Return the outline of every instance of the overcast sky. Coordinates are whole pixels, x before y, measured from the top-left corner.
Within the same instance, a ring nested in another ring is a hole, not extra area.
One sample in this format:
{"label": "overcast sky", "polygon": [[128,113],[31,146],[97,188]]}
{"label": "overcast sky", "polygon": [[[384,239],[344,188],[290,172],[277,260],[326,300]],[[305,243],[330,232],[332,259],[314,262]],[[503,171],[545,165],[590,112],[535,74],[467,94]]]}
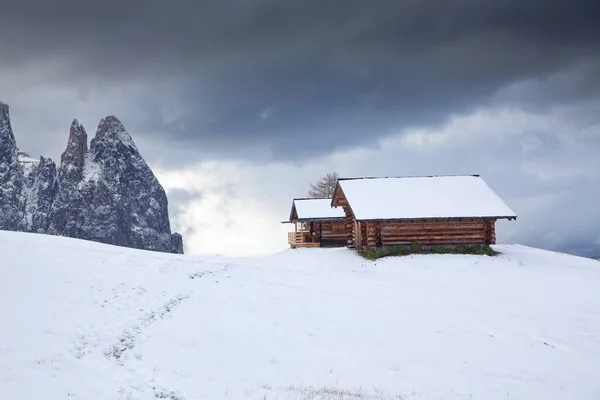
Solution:
{"label": "overcast sky", "polygon": [[292,197],[305,196],[310,182],[335,169],[341,176],[480,174],[519,216],[517,221],[498,223],[498,241],[600,256],[600,4],[594,0],[457,0],[453,1],[387,0],[234,0],[181,0],[83,1],[3,0],[0,9],[0,100],[9,104],[17,143],[25,151],[59,160],[66,143],[72,118],[78,118],[92,135],[100,119],[112,113],[121,119],[168,192],[173,229],[183,232],[187,253],[246,255],[267,253],[286,248],[285,226],[279,223],[288,217]]}

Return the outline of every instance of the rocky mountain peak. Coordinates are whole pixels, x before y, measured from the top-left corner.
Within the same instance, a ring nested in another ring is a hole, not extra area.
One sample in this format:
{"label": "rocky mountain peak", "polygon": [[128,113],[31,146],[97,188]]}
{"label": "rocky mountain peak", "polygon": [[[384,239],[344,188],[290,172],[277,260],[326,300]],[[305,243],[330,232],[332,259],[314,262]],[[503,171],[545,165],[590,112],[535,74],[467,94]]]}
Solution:
{"label": "rocky mountain peak", "polygon": [[[86,232],[93,240],[130,247],[169,252],[182,252],[181,236],[171,234],[166,193],[137,149],[131,137],[121,122],[115,116],[108,116],[100,121],[95,138],[91,142],[89,152],[85,160],[83,181],[80,192],[85,202],[91,204],[93,209],[80,218],[87,223],[79,228]],[[93,226],[89,230],[86,225]]]}
{"label": "rocky mountain peak", "polygon": [[8,104],[4,103],[0,101],[0,123],[5,122],[10,122],[9,113],[9,108]]}
{"label": "rocky mountain peak", "polygon": [[19,230],[23,227],[24,204],[22,194],[24,177],[22,168],[18,161],[18,151],[12,129],[9,113],[9,108],[7,104],[0,102],[0,229],[7,230]]}
{"label": "rocky mountain peak", "polygon": [[69,184],[74,184],[80,181],[82,177],[85,156],[88,151],[87,133],[82,125],[75,118],[70,126],[69,137],[66,149],[61,156],[61,165],[59,174],[59,178],[62,183]]}
{"label": "rocky mountain peak", "polygon": [[0,102],[0,164],[5,163],[12,163],[16,160],[17,154],[17,149],[15,140],[12,129],[9,113],[9,107],[7,104]]}
{"label": "rocky mountain peak", "polygon": [[25,226],[27,231],[39,233],[46,233],[50,222],[48,218],[53,206],[54,201],[59,191],[59,183],[57,177],[57,173],[56,164],[49,158],[40,157],[40,160],[36,163],[30,163],[27,159],[21,160],[21,164],[33,164],[25,177],[24,204],[25,202]]}
{"label": "rocky mountain peak", "polygon": [[166,193],[137,149],[131,137],[121,122],[115,116],[109,116],[101,120],[94,138],[88,149],[87,134],[83,126],[75,119],[71,124],[67,146],[61,157],[61,165],[58,171],[53,160],[42,157],[38,161],[18,150],[12,130],[7,105],[0,102],[0,230],[16,230],[66,236],[133,248],[175,253],[183,253],[182,235],[171,233]]}
{"label": "rocky mountain peak", "polygon": [[106,117],[101,120],[98,126],[95,138],[96,141],[104,139],[110,141],[115,141],[120,142],[135,149],[137,149],[130,135],[125,128],[121,121],[116,117],[111,115]]}
{"label": "rocky mountain peak", "polygon": [[9,113],[9,106],[6,104],[2,102],[0,102],[0,123],[8,123],[10,122]]}
{"label": "rocky mountain peak", "polygon": [[83,126],[79,122],[77,119],[74,119],[71,125],[70,130],[68,142],[68,147],[77,147],[81,149],[80,152],[84,153],[87,152],[87,135],[86,131]]}

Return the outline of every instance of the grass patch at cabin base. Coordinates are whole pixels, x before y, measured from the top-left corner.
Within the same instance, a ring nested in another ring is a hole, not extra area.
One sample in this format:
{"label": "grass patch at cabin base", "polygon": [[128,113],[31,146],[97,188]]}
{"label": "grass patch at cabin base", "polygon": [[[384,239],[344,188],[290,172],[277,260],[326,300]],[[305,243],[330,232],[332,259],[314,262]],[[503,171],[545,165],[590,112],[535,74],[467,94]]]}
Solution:
{"label": "grass patch at cabin base", "polygon": [[491,248],[489,245],[468,245],[446,246],[422,246],[418,243],[413,243],[410,245],[402,245],[378,248],[369,248],[365,250],[359,250],[358,254],[368,259],[372,260],[390,256],[403,256],[415,254],[454,254],[477,255],[496,256],[500,253]]}

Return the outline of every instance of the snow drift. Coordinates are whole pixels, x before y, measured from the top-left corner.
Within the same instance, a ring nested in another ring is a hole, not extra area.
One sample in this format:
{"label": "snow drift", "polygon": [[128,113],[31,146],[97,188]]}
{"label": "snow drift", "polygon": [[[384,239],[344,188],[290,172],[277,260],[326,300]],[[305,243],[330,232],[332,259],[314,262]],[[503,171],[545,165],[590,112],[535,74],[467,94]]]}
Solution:
{"label": "snow drift", "polygon": [[235,259],[190,257],[130,249],[59,237],[0,231],[0,314],[3,318],[0,334],[0,391],[6,399],[332,399],[600,399],[600,264],[596,261],[519,246],[494,246],[504,254],[497,257],[448,255],[426,255],[368,261],[345,249],[315,249],[289,250],[264,258]]}

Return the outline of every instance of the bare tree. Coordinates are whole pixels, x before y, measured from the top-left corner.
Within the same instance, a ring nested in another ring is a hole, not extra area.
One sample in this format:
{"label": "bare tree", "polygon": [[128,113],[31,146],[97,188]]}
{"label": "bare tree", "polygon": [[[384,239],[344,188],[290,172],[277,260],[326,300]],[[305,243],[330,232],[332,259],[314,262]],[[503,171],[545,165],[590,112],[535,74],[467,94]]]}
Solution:
{"label": "bare tree", "polygon": [[339,176],[336,172],[330,172],[313,184],[313,183],[310,184],[310,188],[308,193],[309,197],[314,198],[332,198]]}

